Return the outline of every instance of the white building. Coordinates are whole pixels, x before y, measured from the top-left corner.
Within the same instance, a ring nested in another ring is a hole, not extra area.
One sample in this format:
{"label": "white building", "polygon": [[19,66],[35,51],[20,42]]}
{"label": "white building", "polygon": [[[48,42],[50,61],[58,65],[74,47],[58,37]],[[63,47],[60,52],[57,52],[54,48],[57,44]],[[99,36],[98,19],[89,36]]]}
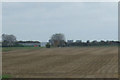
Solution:
{"label": "white building", "polygon": [[41,47],[45,47],[48,42],[41,42]]}

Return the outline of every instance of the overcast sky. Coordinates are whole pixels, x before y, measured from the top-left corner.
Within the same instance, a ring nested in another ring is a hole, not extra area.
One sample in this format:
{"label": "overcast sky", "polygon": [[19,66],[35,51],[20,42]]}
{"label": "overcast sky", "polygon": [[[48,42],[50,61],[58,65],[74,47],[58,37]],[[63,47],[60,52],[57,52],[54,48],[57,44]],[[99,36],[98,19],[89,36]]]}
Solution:
{"label": "overcast sky", "polygon": [[84,40],[82,41],[91,40],[118,40],[118,3],[116,2],[92,2],[77,2],[79,3],[73,2],[70,3],[66,2],[60,2],[62,3],[56,2],[49,2],[51,3],[43,2],[36,3],[34,2],[12,2],[2,3],[2,23],[3,27],[2,28],[2,32],[8,34],[14,34],[17,38],[17,40],[36,40],[40,41],[45,42],[49,40],[52,34],[57,33],[63,33],[65,36],[67,41],[68,40]]}

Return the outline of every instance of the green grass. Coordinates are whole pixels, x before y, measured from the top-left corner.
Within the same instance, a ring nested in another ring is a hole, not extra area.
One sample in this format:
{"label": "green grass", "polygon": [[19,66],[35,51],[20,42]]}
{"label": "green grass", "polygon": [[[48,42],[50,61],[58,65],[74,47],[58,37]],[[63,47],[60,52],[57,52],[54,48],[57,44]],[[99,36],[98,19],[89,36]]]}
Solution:
{"label": "green grass", "polygon": [[5,79],[11,78],[11,75],[4,75],[0,76],[0,78]]}
{"label": "green grass", "polygon": [[2,47],[2,52],[6,52],[16,50],[20,50],[23,49],[21,50],[26,49],[39,49],[44,47]]}
{"label": "green grass", "polygon": [[[46,47],[2,47],[2,50],[0,46],[0,51],[5,52],[17,50],[23,50],[27,49],[30,50],[28,49],[32,50],[37,49],[44,48]],[[108,45],[106,46],[102,45],[104,46],[100,45],[102,46],[69,46],[72,47],[78,47],[76,48],[80,47],[78,48],[87,47],[89,48],[90,47],[116,47],[114,46],[118,47],[118,45]],[[57,48],[55,47],[50,47],[53,48]],[[64,47],[63,46],[63,48],[64,48]]]}

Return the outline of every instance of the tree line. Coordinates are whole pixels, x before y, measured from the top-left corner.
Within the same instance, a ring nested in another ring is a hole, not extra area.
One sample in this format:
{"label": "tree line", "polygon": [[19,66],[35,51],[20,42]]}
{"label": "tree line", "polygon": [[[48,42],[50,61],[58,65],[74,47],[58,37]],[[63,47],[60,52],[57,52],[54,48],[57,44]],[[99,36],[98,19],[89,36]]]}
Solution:
{"label": "tree line", "polygon": [[70,46],[68,47],[73,46],[118,46],[118,45],[120,42],[118,41],[95,41],[97,40],[93,41],[89,42],[90,41],[84,42],[75,42],[67,44],[66,46]]}
{"label": "tree line", "polygon": [[[114,46],[115,44],[115,46],[119,44],[120,42],[118,41],[102,41],[104,40],[99,41],[95,40],[93,41],[89,41],[89,40],[85,42],[82,42],[81,39],[78,43],[77,41],[75,42],[66,42],[64,34],[60,33],[55,33],[57,34],[53,34],[50,39],[48,43],[46,45],[47,48],[54,47],[69,47],[80,46],[78,47],[85,46]],[[2,47],[22,47],[24,46],[18,43],[41,43],[38,41],[17,41],[17,40],[16,36],[12,35],[4,34],[2,34]]]}
{"label": "tree line", "polygon": [[17,41],[17,40],[16,36],[12,35],[4,34],[2,34],[2,47],[23,47],[25,46],[18,43],[41,43],[38,41]]}
{"label": "tree line", "polygon": [[102,41],[104,40],[99,41],[95,40],[90,42],[88,39],[86,42],[82,42],[80,39],[78,43],[77,41],[75,42],[67,42],[66,43],[64,34],[59,33],[57,34],[53,34],[50,40],[51,45],[57,47],[69,47],[80,46],[78,47],[87,46],[117,46],[120,42],[118,41]]}

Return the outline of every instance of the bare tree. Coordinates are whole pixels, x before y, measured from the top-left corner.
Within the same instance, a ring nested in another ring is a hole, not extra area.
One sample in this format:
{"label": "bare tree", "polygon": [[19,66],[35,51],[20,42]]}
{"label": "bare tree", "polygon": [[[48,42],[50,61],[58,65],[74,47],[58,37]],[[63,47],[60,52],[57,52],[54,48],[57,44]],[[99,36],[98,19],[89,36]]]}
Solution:
{"label": "bare tree", "polygon": [[2,41],[3,45],[8,46],[13,46],[15,43],[17,41],[15,36],[13,35],[2,34]]}
{"label": "bare tree", "polygon": [[58,34],[53,34],[50,40],[50,43],[54,46],[59,46],[57,47],[61,46],[61,47],[65,45],[65,38],[64,34],[60,33],[56,33]]}

